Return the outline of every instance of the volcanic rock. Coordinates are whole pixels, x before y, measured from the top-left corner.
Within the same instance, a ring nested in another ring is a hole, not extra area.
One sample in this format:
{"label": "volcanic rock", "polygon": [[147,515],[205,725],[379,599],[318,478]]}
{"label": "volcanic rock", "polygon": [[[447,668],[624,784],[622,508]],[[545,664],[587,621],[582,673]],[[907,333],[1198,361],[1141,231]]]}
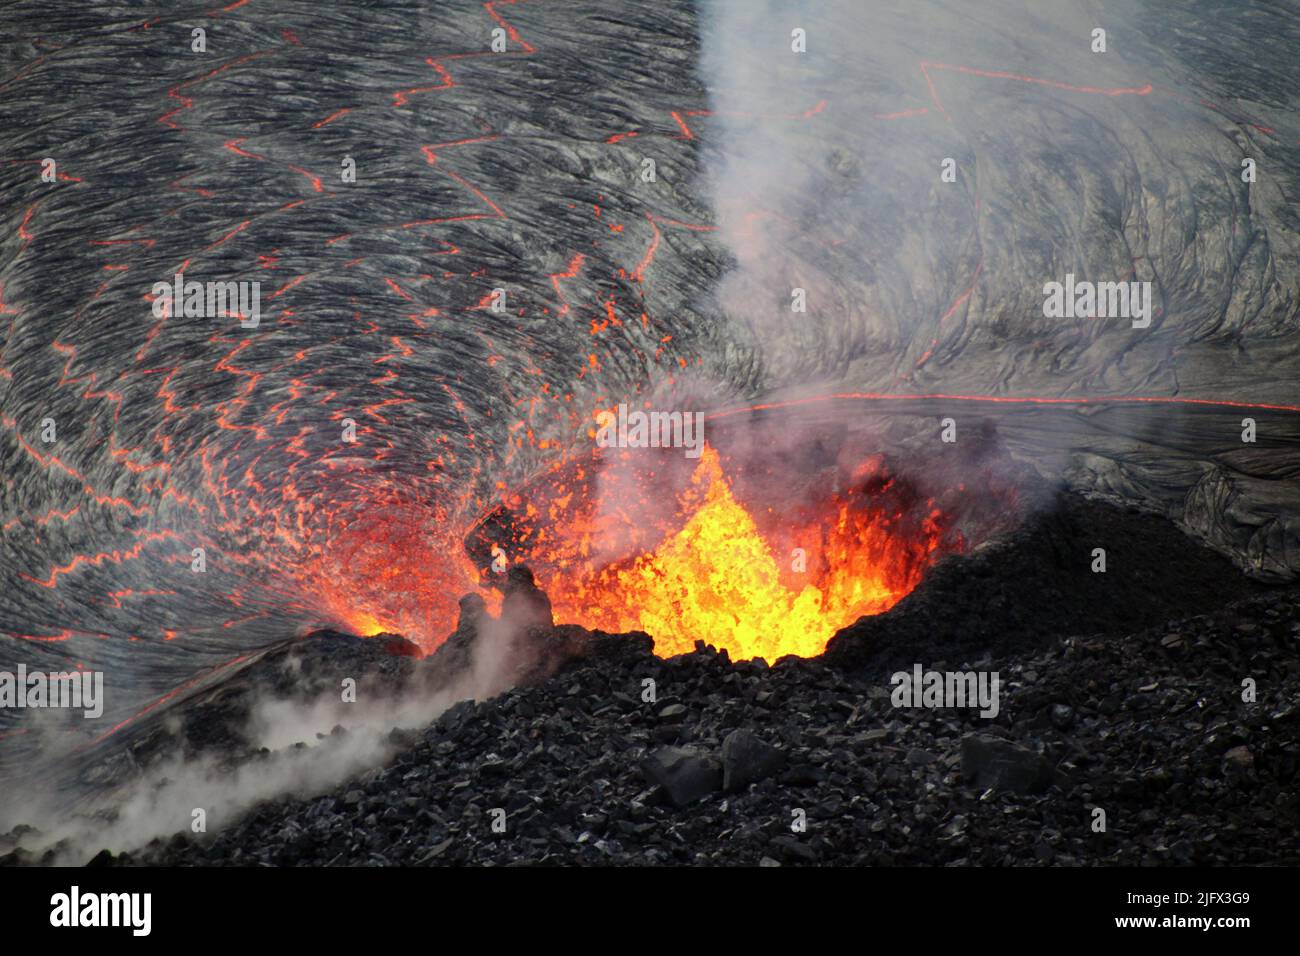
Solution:
{"label": "volcanic rock", "polygon": [[1070,706],[1063,704],[1057,704],[1052,707],[1051,714],[1051,719],[1053,726],[1062,731],[1067,730],[1073,722],[1074,718],[1074,711]]}
{"label": "volcanic rock", "polygon": [[[475,704],[466,702],[426,728],[387,765],[318,797],[305,795],[268,804],[229,826],[184,845],[161,840],[130,857],[130,863],[282,865],[579,863],[595,865],[808,863],[871,865],[1034,865],[1297,862],[1295,848],[1276,836],[1300,828],[1296,699],[1300,676],[1291,666],[1300,629],[1298,593],[1277,591],[1217,611],[1175,620],[1197,653],[1172,656],[1160,643],[1168,625],[1115,638],[1057,639],[1055,646],[992,655],[980,667],[1039,675],[1036,683],[1007,682],[998,718],[888,707],[888,671],[849,672],[813,659],[766,668],[730,663],[707,650],[661,661],[645,635],[585,635],[582,654],[560,665],[557,675]],[[711,756],[737,728],[761,734],[796,766],[711,804],[706,798],[726,782],[725,766]],[[986,748],[1035,770],[1058,765],[1057,785],[1033,795],[977,784],[962,769],[963,734],[995,736]],[[678,730],[693,745],[659,748],[653,733],[662,726],[657,709],[640,701],[641,680],[649,677],[690,706]],[[1238,672],[1286,675],[1263,684],[1259,704],[1241,703]],[[1104,806],[1120,839],[1098,838],[1079,807]],[[1250,747],[1255,766],[1243,775],[1221,765],[1232,746]],[[696,779],[695,800],[679,806],[663,784]],[[789,834],[792,808],[804,809],[817,837]],[[503,806],[510,820],[507,834],[492,834],[485,809]],[[1064,703],[1075,712],[1068,733],[1052,724],[1052,709]],[[1098,704],[1117,692],[1130,703],[1107,717]],[[759,688],[783,703],[773,710],[754,702]],[[913,750],[944,756],[932,763],[909,763]],[[845,702],[870,703],[852,725]],[[14,854],[8,863],[33,863],[43,858],[36,855]],[[342,798],[355,789],[365,795],[351,807]],[[548,640],[570,646],[558,627]],[[1257,631],[1238,633],[1241,623],[1259,624]],[[955,669],[974,665],[949,657]]]}
{"label": "volcanic rock", "polygon": [[723,771],[723,789],[729,792],[741,791],[751,784],[767,777],[781,769],[787,757],[781,750],[762,741],[751,731],[741,728],[733,731],[724,739],[721,752]]}
{"label": "volcanic rock", "polygon": [[683,705],[679,703],[665,706],[659,713],[660,719],[666,722],[676,722],[681,720],[687,712],[687,708]]}
{"label": "volcanic rock", "polygon": [[1224,755],[1224,765],[1231,770],[1239,772],[1251,769],[1254,765],[1254,757],[1248,746],[1237,746],[1228,750]]}
{"label": "volcanic rock", "polygon": [[[889,614],[866,617],[838,632],[828,644],[825,658],[844,668],[876,666],[897,670],[957,653],[975,658],[985,652],[1041,646],[1063,635],[1128,634],[1260,592],[1261,586],[1236,572],[1227,558],[1194,544],[1176,526],[1154,515],[1131,513],[1064,493],[1017,529],[995,538],[972,553],[942,560]],[[1122,560],[1131,574],[1094,574],[1078,542],[1108,542],[1111,561]]]}
{"label": "volcanic rock", "polygon": [[523,566],[515,566],[508,570],[504,589],[504,599],[502,607],[502,619],[526,633],[539,629],[549,629],[554,626],[553,611],[549,597],[536,583],[532,570]]}
{"label": "volcanic rock", "polygon": [[723,766],[714,756],[689,748],[668,746],[659,748],[648,755],[641,763],[641,770],[647,780],[660,786],[674,804],[680,807],[701,799],[723,787]]}
{"label": "volcanic rock", "polygon": [[817,855],[814,849],[807,844],[791,836],[782,835],[771,839],[769,845],[783,854],[788,860],[809,863],[816,862]]}
{"label": "volcanic rock", "polygon": [[1053,768],[1044,758],[1033,750],[1000,737],[978,733],[967,733],[961,740],[962,774],[978,788],[1004,790],[1016,793],[1036,793],[1044,790],[1052,784]]}
{"label": "volcanic rock", "polygon": [[[655,656],[647,634],[607,635],[564,626],[538,631],[539,666],[511,690],[456,705],[425,725],[396,735],[372,768],[335,784],[261,803],[209,833],[179,842],[164,835],[142,847],[114,844],[96,828],[94,842],[70,849],[21,826],[0,841],[0,864],[85,863],[107,846],[118,865],[682,865],[758,865],[762,860],[839,865],[1252,865],[1300,863],[1294,842],[1278,836],[1300,831],[1300,708],[1300,589],[1271,589],[1213,609],[1183,613],[1124,632],[1032,634],[964,657],[959,641],[919,657],[930,666],[1003,672],[999,716],[987,721],[973,711],[890,707],[890,666],[879,656],[847,668],[827,659],[789,660],[770,666],[732,661],[708,648],[667,660]],[[295,643],[307,689],[337,697],[338,675],[376,672],[419,694],[421,668],[446,666],[441,652],[421,661],[391,657],[366,639],[321,638]],[[155,727],[239,716],[241,694],[289,679],[282,648],[216,687],[103,742],[104,756],[149,739]],[[898,653],[910,653],[894,630],[938,643],[952,608],[974,621],[983,599],[954,573],[931,583],[939,589],[904,615],[897,608],[872,620]],[[723,797],[728,763],[757,738],[786,757],[786,767]],[[987,567],[986,588],[1006,588],[1029,564],[1014,554]],[[1202,584],[1162,580],[1162,600],[1171,607]],[[234,738],[229,764],[254,769],[261,758]],[[1094,834],[1084,807],[1105,807],[1112,833]],[[1145,521],[1114,514],[1097,520],[1119,531],[1145,528]],[[1175,631],[1187,638],[1186,649],[1172,654],[1160,640]],[[1259,699],[1243,702],[1241,680],[1256,675]],[[640,699],[647,677],[661,689],[657,706]],[[789,831],[796,807],[807,813],[808,834]],[[506,809],[508,830],[491,831],[492,808]],[[687,710],[668,726],[658,712],[679,702]],[[1010,547],[1038,547],[1024,537]],[[329,747],[330,735],[306,748]]]}
{"label": "volcanic rock", "polygon": [[472,668],[473,652],[483,624],[489,617],[485,602],[479,594],[468,594],[460,598],[458,619],[455,629],[437,650],[432,659],[436,666],[430,681],[430,690],[436,690],[449,685]]}

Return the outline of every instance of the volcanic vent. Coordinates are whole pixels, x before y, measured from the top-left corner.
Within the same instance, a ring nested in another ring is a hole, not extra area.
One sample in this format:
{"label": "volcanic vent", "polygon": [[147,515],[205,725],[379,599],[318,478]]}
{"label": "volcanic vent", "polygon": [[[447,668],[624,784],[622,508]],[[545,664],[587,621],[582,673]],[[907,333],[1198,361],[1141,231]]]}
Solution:
{"label": "volcanic vent", "polygon": [[700,639],[741,659],[820,655],[832,633],[862,617],[886,611],[914,589],[928,568],[946,555],[963,553],[995,531],[1012,527],[1019,497],[1006,466],[957,468],[942,456],[882,451],[881,435],[784,413],[722,419],[697,459],[676,449],[598,450],[568,461],[511,496],[475,528],[466,544],[488,582],[511,561],[530,565],[553,602],[557,620],[612,633],[643,630],[655,638],[655,652],[663,657],[690,651]]}

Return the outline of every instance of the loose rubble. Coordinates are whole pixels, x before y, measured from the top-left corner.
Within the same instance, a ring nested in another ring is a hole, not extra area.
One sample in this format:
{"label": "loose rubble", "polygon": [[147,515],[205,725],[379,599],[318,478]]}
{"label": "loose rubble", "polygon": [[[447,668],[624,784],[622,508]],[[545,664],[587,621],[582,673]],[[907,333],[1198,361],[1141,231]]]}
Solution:
{"label": "loose rubble", "polygon": [[[1001,676],[1001,708],[993,720],[968,710],[893,707],[889,672],[908,650],[896,640],[854,649],[854,627],[842,632],[832,653],[816,659],[736,662],[702,644],[691,654],[667,660],[654,657],[648,635],[608,635],[532,622],[525,644],[564,648],[532,669],[528,682],[488,700],[459,702],[429,726],[393,732],[399,749],[390,761],[329,792],[270,801],[220,832],[155,841],[140,850],[96,856],[96,865],[380,865],[660,864],[1043,865],[1292,864],[1300,862],[1300,802],[1300,604],[1296,588],[1249,591],[1215,610],[1179,615],[1127,632],[1043,633],[1023,642],[990,640],[981,650],[958,642],[945,660],[930,656],[943,646],[939,629],[908,658],[938,670],[996,670]],[[986,573],[1013,570],[980,594],[1071,587],[1070,573],[1017,558],[1015,548],[1035,547],[1032,527]],[[388,657],[431,674],[466,666],[477,605],[469,601],[456,636],[427,662]],[[923,611],[973,592],[936,590],[956,578],[941,574],[922,586],[903,622],[918,628]],[[1155,607],[1177,602],[1177,581],[1191,557],[1151,570]],[[1082,502],[1074,516],[1120,528],[1133,517]],[[887,635],[893,613],[869,622]],[[1195,577],[1201,585],[1212,577],[1208,563]],[[1236,578],[1222,578],[1218,593],[1230,592]],[[8,862],[34,862],[19,850]]]}

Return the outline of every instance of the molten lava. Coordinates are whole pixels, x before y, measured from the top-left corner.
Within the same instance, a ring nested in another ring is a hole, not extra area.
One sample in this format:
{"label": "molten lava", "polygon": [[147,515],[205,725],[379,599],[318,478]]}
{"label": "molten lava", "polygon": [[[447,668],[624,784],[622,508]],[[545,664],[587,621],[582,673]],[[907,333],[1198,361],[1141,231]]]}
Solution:
{"label": "molten lava", "polygon": [[479,587],[481,577],[458,545],[440,540],[438,522],[427,517],[418,506],[398,502],[370,501],[366,507],[352,509],[329,538],[329,547],[316,550],[299,573],[318,597],[325,617],[320,623],[342,628],[362,636],[399,632],[428,652],[439,646],[456,614],[456,596]]}
{"label": "molten lava", "polygon": [[579,561],[544,582],[554,602],[557,619],[611,632],[643,630],[655,637],[655,652],[664,657],[691,651],[697,638],[727,651],[733,659],[763,658],[772,661],[785,655],[812,656],[820,654],[835,631],[860,617],[887,611],[918,584],[925,569],[939,553],[963,549],[960,535],[951,534],[940,511],[927,502],[922,512],[907,514],[891,491],[892,481],[880,479],[873,491],[832,497],[815,515],[778,515],[767,535],[734,493],[715,449],[706,448],[678,502],[679,526],[652,549],[599,569]]}

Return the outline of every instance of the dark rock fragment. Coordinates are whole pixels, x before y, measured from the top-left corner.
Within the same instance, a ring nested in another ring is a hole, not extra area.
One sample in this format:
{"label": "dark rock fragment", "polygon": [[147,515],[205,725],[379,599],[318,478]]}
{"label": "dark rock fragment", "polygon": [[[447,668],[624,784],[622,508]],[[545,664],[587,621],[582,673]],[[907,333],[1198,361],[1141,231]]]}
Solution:
{"label": "dark rock fragment", "polygon": [[684,705],[678,703],[665,706],[659,713],[660,719],[666,722],[680,721],[686,716],[687,709]]}
{"label": "dark rock fragment", "polygon": [[748,729],[738,729],[731,732],[723,741],[721,753],[723,772],[723,789],[730,793],[743,790],[751,784],[767,777],[781,769],[785,765],[786,755],[781,750],[762,741]]}
{"label": "dark rock fragment", "polygon": [[990,788],[1018,793],[1040,793],[1051,785],[1054,776],[1053,769],[1046,759],[1033,750],[1002,738],[980,733],[968,733],[961,739],[962,775],[980,789]]}
{"label": "dark rock fragment", "polygon": [[769,845],[779,851],[787,860],[808,863],[815,863],[818,859],[816,851],[808,845],[791,836],[782,835],[771,839]]}
{"label": "dark rock fragment", "polygon": [[1249,747],[1241,745],[1229,749],[1223,756],[1224,767],[1231,772],[1243,772],[1251,769],[1254,765],[1254,757]]}
{"label": "dark rock fragment", "polygon": [[1051,723],[1059,730],[1067,730],[1073,724],[1075,715],[1073,708],[1068,705],[1059,703],[1052,706],[1051,717]]}
{"label": "dark rock fragment", "polygon": [[501,617],[526,634],[538,629],[549,629],[554,627],[553,611],[549,596],[537,585],[532,570],[523,566],[514,566],[507,571]]}
{"label": "dark rock fragment", "polygon": [[647,780],[660,786],[675,805],[684,806],[721,789],[723,782],[723,770],[721,762],[711,755],[694,749],[670,746],[658,748],[641,761],[641,770]]}

